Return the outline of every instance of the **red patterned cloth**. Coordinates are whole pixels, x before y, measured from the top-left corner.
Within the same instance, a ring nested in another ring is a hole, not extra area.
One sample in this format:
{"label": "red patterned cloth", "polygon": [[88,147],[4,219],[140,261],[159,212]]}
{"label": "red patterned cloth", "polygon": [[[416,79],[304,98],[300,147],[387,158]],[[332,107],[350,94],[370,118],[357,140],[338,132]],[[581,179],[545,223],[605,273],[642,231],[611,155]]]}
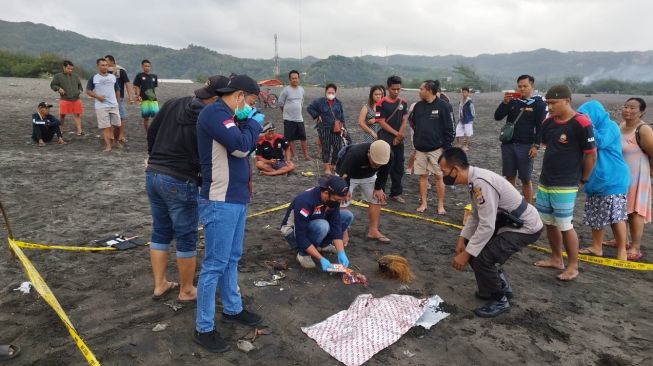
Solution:
{"label": "red patterned cloth", "polygon": [[369,294],[358,296],[347,310],[343,310],[320,323],[301,328],[306,334],[317,342],[319,346],[336,359],[348,366],[359,366],[368,360],[376,353],[394,343],[411,328],[425,311],[427,300],[421,299],[406,295],[390,295],[376,299]]}

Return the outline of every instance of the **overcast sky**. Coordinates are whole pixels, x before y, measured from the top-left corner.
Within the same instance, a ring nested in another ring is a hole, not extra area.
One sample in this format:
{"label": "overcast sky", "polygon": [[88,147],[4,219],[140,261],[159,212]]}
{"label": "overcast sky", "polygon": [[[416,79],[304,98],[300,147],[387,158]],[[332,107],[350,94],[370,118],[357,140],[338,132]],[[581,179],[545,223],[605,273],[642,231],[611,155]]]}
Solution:
{"label": "overcast sky", "polygon": [[300,28],[302,56],[310,55],[322,58],[334,54],[357,56],[364,54],[384,56],[387,48],[389,54],[435,55],[459,54],[467,56],[522,51],[545,48],[563,51],[610,51],[653,50],[653,39],[650,25],[653,18],[653,0],[473,0],[460,1],[414,0],[385,1],[343,0],[241,0],[235,1],[187,0],[183,1],[161,0],[149,2],[150,6],[134,0],[84,1],[4,0],[0,19],[11,21],[30,21],[80,33],[86,36],[128,43],[149,43],[178,49],[194,44],[239,57],[270,58],[274,55],[273,34],[278,33],[280,57],[300,57]]}

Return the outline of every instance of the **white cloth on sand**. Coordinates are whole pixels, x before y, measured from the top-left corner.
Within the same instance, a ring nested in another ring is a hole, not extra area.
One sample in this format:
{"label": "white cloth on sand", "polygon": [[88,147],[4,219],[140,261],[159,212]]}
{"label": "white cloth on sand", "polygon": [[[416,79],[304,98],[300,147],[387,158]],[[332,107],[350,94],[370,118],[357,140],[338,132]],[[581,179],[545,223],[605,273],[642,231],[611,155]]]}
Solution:
{"label": "white cloth on sand", "polygon": [[400,337],[408,331],[425,312],[429,299],[418,299],[412,296],[392,294],[378,299],[369,294],[365,294],[357,297],[347,310],[343,310],[321,322],[310,326],[301,328],[306,334],[317,342],[319,346],[336,359],[348,366],[358,366],[370,359],[373,355],[397,341]]}

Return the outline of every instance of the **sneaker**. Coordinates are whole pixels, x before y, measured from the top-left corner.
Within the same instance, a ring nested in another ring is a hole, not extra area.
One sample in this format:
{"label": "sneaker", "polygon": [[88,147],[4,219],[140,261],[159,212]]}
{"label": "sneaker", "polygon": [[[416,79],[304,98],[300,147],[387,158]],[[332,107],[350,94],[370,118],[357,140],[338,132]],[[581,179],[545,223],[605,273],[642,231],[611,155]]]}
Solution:
{"label": "sneaker", "polygon": [[399,203],[405,203],[405,202],[404,198],[400,195],[396,195],[398,196],[391,196],[390,199],[391,200],[395,201]]}
{"label": "sneaker", "polygon": [[216,329],[209,332],[201,333],[195,330],[193,336],[193,341],[201,346],[210,352],[217,353],[222,353],[227,351],[231,349],[230,345],[220,336]]}
{"label": "sneaker", "polygon": [[485,304],[485,305],[474,310],[474,312],[477,316],[485,318],[490,318],[495,317],[501,314],[510,310],[510,305],[507,298],[505,296],[500,300],[492,300]]}
{"label": "sneaker", "polygon": [[238,314],[234,315],[230,315],[223,313],[222,322],[225,323],[231,323],[238,322],[244,325],[251,326],[256,326],[262,322],[262,317],[259,315],[248,311],[244,309]]}
{"label": "sneaker", "polygon": [[337,253],[337,249],[336,248],[333,244],[326,245],[328,246],[318,248],[318,252],[319,251],[323,253],[330,253],[335,254]]}
{"label": "sneaker", "polygon": [[308,269],[312,269],[316,267],[316,265],[312,258],[308,255],[304,256],[298,253],[296,257],[297,260],[302,267]]}

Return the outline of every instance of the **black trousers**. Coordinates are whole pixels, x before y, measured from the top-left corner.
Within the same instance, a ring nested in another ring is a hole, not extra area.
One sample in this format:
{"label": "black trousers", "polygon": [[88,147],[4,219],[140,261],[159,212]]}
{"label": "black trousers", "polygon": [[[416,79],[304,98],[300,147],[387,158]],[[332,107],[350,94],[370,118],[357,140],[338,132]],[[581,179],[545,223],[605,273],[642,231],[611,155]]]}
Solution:
{"label": "black trousers", "polygon": [[499,271],[496,264],[504,264],[508,258],[526,246],[535,242],[539,237],[542,231],[532,234],[528,234],[513,232],[506,232],[493,236],[477,257],[470,257],[470,265],[474,272],[476,279],[479,293],[484,294],[489,294],[494,299],[499,300],[505,295],[499,277]]}
{"label": "black trousers", "polygon": [[58,125],[52,127],[44,125],[33,124],[33,130],[32,137],[33,141],[38,142],[41,138],[45,142],[51,142],[55,134],[59,137],[62,137],[61,131]]}
{"label": "black trousers", "polygon": [[391,149],[393,156],[389,173],[391,180],[392,185],[390,191],[390,197],[401,195],[403,192],[402,179],[405,171],[404,164],[405,164],[404,157],[404,144],[402,143],[395,146],[391,144]]}

